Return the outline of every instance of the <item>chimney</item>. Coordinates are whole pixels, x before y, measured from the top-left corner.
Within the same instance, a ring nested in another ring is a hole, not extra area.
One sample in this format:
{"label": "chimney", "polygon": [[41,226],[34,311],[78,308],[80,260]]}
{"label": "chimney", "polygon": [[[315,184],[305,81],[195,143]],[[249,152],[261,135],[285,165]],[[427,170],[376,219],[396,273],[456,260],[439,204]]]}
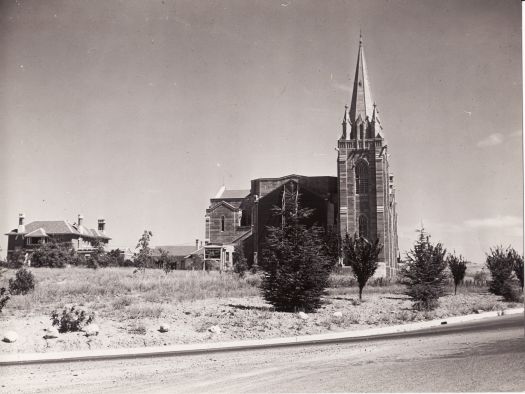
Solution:
{"label": "chimney", "polygon": [[105,220],[104,218],[100,218],[99,220],[98,218],[98,229],[100,232],[104,232],[105,230]]}
{"label": "chimney", "polygon": [[199,248],[199,239],[196,239],[195,242],[195,247],[197,251]]}
{"label": "chimney", "polygon": [[24,213],[19,213],[19,218],[18,231],[16,232],[21,233],[25,233],[25,225],[24,223],[25,217]]}
{"label": "chimney", "polygon": [[78,227],[82,226],[83,225],[82,221],[83,223],[83,216],[82,214],[78,214]]}

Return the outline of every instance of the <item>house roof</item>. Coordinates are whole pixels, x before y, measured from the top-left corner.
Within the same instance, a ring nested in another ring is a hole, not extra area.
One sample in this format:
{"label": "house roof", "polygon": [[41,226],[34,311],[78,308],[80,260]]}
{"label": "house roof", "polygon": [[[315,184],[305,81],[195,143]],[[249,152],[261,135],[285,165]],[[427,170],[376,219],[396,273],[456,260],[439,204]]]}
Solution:
{"label": "house roof", "polygon": [[195,245],[167,245],[163,246],[156,246],[152,252],[154,256],[160,256],[160,251],[161,249],[168,252],[169,255],[174,256],[183,257],[191,254],[196,251]]}
{"label": "house roof", "polygon": [[48,237],[48,236],[43,228],[39,228],[25,235],[25,237],[33,238],[34,237]]}
{"label": "house roof", "polygon": [[[97,230],[87,228],[83,226],[77,226],[76,224],[72,224],[65,220],[60,220],[56,221],[34,221],[25,225],[24,237],[40,229],[48,235],[59,234],[66,234],[79,235],[87,237],[94,237],[107,239],[111,239],[111,238]],[[5,235],[10,235],[19,234],[17,229],[14,229]]]}

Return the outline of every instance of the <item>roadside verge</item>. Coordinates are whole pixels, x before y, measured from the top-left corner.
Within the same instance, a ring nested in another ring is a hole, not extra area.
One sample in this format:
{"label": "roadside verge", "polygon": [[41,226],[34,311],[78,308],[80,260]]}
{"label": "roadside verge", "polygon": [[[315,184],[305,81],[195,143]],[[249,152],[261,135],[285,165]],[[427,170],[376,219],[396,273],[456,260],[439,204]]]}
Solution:
{"label": "roadside verge", "polygon": [[[45,363],[119,359],[183,355],[213,352],[257,349],[298,345],[319,344],[325,344],[345,340],[356,340],[384,335],[405,333],[452,324],[469,322],[501,316],[502,311],[491,311],[477,314],[458,316],[407,324],[352,331],[290,337],[265,339],[261,340],[251,340],[190,344],[180,344],[167,346],[120,349],[104,349],[63,352],[35,353],[17,353],[0,355],[0,366]],[[524,314],[524,307],[504,310],[504,315]]]}

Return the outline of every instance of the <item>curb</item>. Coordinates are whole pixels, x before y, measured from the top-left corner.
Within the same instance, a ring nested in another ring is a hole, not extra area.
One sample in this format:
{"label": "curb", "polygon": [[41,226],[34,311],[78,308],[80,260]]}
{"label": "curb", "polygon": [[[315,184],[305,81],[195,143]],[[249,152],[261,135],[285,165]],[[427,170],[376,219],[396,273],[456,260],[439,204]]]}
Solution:
{"label": "curb", "polygon": [[404,333],[453,324],[476,321],[494,317],[520,314],[524,314],[524,308],[514,308],[503,311],[493,311],[414,323],[361,330],[323,334],[307,335],[293,337],[275,338],[259,340],[249,340],[209,343],[187,344],[181,344],[166,346],[120,349],[102,349],[98,350],[39,353],[19,353],[0,355],[0,366],[78,361],[99,360],[185,355],[213,352],[259,349],[263,348],[315,344],[326,344],[341,340],[355,340],[383,335]]}

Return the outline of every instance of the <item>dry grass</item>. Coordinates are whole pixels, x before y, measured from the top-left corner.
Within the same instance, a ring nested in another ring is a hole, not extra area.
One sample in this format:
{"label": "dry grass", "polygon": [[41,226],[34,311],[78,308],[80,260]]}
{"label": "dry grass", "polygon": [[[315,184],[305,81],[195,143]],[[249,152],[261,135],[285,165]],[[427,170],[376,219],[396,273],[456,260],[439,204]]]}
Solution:
{"label": "dry grass", "polygon": [[[353,330],[472,313],[481,310],[498,310],[518,306],[502,302],[500,298],[487,293],[485,287],[459,287],[457,296],[453,296],[453,287],[449,286],[437,309],[430,312],[414,311],[410,300],[404,293],[404,286],[374,279],[365,288],[362,302],[358,302],[358,290],[353,279],[347,275],[335,274],[331,276],[331,285],[320,309],[305,321],[291,313],[277,312],[262,300],[259,289],[260,277],[252,275],[242,279],[232,273],[177,271],[166,274],[162,271],[150,269],[143,273],[133,273],[133,268],[110,268],[95,270],[80,268],[61,269],[33,268],[37,282],[33,294],[13,296],[1,315],[0,330],[15,330],[21,335],[15,346],[0,343],[0,351],[56,351],[89,348],[152,346],[166,344],[224,340],[250,339],[312,334],[330,331]],[[62,335],[60,341],[45,341],[42,337],[42,330],[50,325],[49,317],[52,310],[70,305],[76,305],[96,313],[96,321],[101,329],[101,335],[88,339],[80,334]],[[172,327],[168,333],[159,333],[159,323],[167,323]],[[209,327],[219,325],[223,331],[218,335],[210,334]],[[0,280],[0,286],[15,274],[12,270]],[[342,317],[333,317],[335,311],[342,313]]]}
{"label": "dry grass", "polygon": [[[32,268],[37,284],[34,292],[26,295],[13,297],[9,304],[9,308],[34,312],[48,310],[50,305],[60,308],[71,303],[82,305],[90,304],[101,305],[103,309],[122,311],[127,310],[131,317],[150,316],[160,316],[159,308],[153,308],[150,304],[199,300],[211,298],[244,297],[258,295],[257,278],[248,277],[241,279],[234,274],[213,272],[187,271],[174,271],[166,275],[163,271],[151,269],[144,273],[134,273],[134,268],[106,268],[97,270],[75,267],[65,269]],[[5,283],[14,275],[14,271],[10,270],[1,280]]]}

